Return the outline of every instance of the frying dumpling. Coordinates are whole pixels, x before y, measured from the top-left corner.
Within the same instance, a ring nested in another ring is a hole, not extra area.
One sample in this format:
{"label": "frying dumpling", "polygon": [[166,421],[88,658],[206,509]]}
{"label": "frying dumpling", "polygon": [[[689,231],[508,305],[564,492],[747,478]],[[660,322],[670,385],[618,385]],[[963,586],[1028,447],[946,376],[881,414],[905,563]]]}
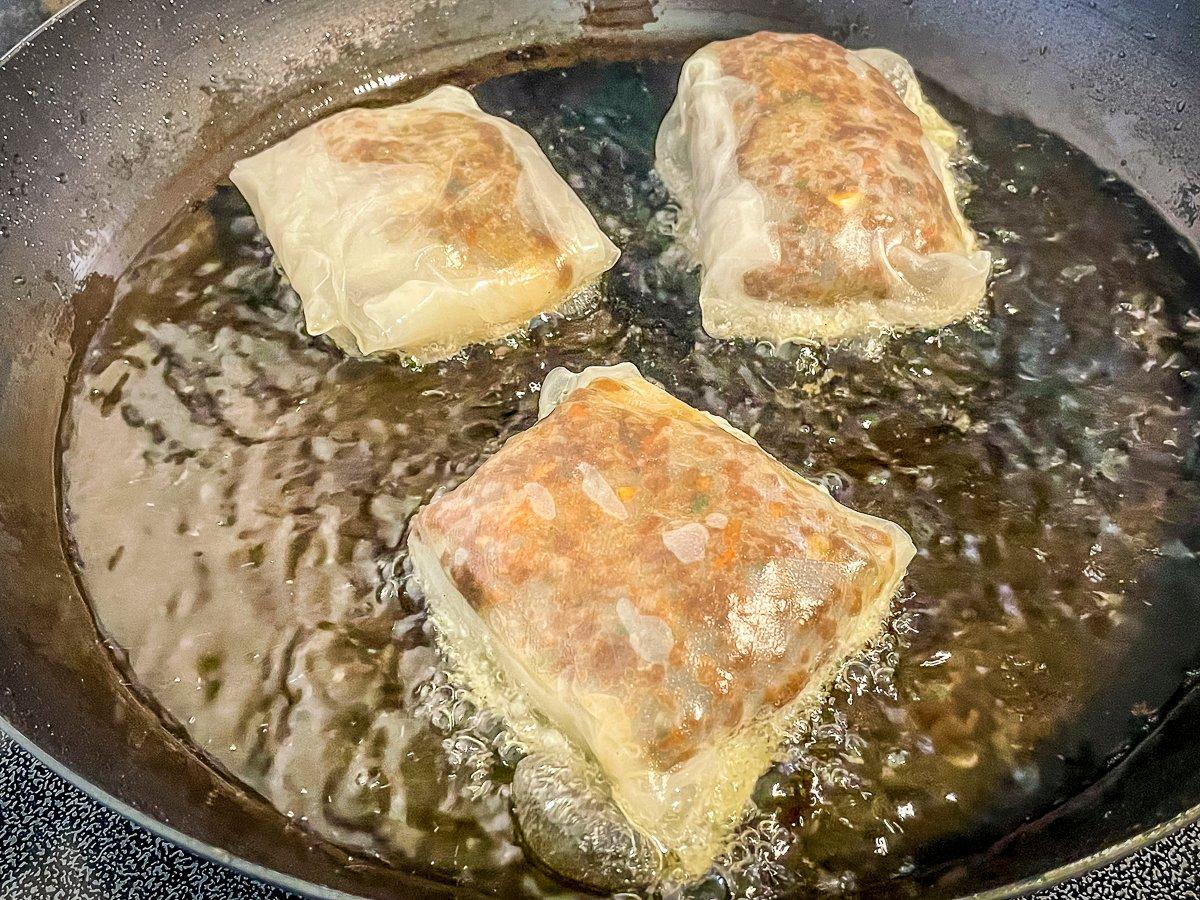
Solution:
{"label": "frying dumpling", "polygon": [[865,332],[946,325],[979,307],[991,265],[960,212],[948,160],[958,143],[958,134],[923,97],[911,65],[893,52],[877,49],[850,51],[818,36],[763,33],[710,44],[695,53],[683,67],[677,98],[663,122],[656,143],[656,168],[681,207],[680,236],[704,271],[700,299],[705,329],[714,337],[741,337],[775,342],[835,340]]}
{"label": "frying dumpling", "polygon": [[792,472],[723,420],[697,411],[645,380],[627,363],[573,373],[557,368],[544,380],[539,423],[511,439],[461,486],[435,499],[415,516],[409,540],[410,557],[451,668],[482,704],[501,712],[530,752],[562,755],[564,739],[593,757],[624,816],[690,875],[704,870],[740,814],[757,778],[769,764],[785,727],[819,698],[841,662],[877,635],[914,549],[906,532],[891,522],[843,508],[825,491]]}
{"label": "frying dumpling", "polygon": [[446,85],[413,102],[380,109],[351,109],[332,116],[235,165],[230,178],[246,197],[302,303],[308,332],[328,335],[349,352],[392,351],[426,361],[448,356],[470,343],[492,340],[519,330],[540,314],[558,310],[615,263],[619,253],[529,134],[505,120],[483,113],[467,91]]}

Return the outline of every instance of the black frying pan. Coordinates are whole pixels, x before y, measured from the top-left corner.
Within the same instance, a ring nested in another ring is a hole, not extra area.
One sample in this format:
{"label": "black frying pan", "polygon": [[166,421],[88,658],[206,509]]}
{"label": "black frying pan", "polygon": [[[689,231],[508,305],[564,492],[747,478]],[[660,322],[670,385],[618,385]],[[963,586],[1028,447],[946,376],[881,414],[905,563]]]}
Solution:
{"label": "black frying pan", "polygon": [[[404,0],[217,0],[101,2],[81,0],[0,63],[0,154],[4,192],[0,214],[0,713],[4,726],[35,754],[98,798],[180,844],[275,882],[319,895],[406,896],[452,892],[417,875],[350,858],[283,823],[271,808],[246,800],[170,735],[123,681],[76,589],[60,537],[55,483],[56,429],[75,339],[107,305],[106,282],[183,204],[202,198],[257,139],[297,128],[329,92],[330,110],[353,101],[350,86],[400,71],[431,80],[483,58],[488,66],[508,68],[610,54],[632,42],[680,44],[762,28],[827,33],[853,46],[884,45],[907,55],[920,70],[978,105],[1019,114],[1062,135],[1139,189],[1184,235],[1200,239],[1200,5],[1149,0],[959,0],[794,0],[660,2],[523,0],[409,3]],[[1112,859],[1200,815],[1200,693],[1181,683],[1173,708],[1120,765],[1067,803],[991,848],[920,882],[894,885],[897,895],[1009,895]]]}

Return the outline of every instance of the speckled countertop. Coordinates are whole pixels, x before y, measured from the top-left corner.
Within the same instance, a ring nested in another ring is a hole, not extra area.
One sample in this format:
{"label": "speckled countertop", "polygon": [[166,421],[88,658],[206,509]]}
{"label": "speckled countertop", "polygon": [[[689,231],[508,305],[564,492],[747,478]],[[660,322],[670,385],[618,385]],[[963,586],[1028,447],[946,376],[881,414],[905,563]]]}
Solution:
{"label": "speckled countertop", "polygon": [[[108,810],[39,764],[0,732],[0,900],[125,900],[231,900],[285,900],[294,896],[187,853]],[[1194,825],[1119,862],[1035,895],[1038,900],[1200,900],[1200,825]],[[64,3],[59,0],[0,0],[0,49],[7,48]]]}

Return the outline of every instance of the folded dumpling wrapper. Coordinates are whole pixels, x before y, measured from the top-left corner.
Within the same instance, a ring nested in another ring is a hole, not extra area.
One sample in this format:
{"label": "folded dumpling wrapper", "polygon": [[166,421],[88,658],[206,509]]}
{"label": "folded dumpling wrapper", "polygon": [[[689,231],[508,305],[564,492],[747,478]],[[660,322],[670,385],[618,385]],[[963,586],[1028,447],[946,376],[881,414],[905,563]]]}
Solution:
{"label": "folded dumpling wrapper", "polygon": [[899,55],[883,49],[852,51],[812,34],[760,33],[710,44],[695,53],[683,67],[677,96],[658,133],[656,168],[681,207],[678,235],[702,268],[701,304],[705,329],[714,336],[786,341],[828,341],[877,331],[944,326],[979,307],[992,263],[960,212],[949,160],[958,143],[958,132],[925,100],[911,66]]}
{"label": "folded dumpling wrapper", "polygon": [[452,670],[481,703],[502,713],[531,752],[559,752],[565,739],[595,759],[624,815],[690,875],[704,870],[741,814],[757,777],[769,766],[785,729],[819,699],[843,660],[879,634],[914,547],[898,525],[842,507],[827,492],[795,474],[723,420],[694,409],[643,379],[635,367],[626,363],[573,373],[557,368],[543,382],[539,423],[512,438],[462,485],[436,498],[415,517],[409,540],[410,557]]}
{"label": "folded dumpling wrapper", "polygon": [[425,361],[448,356],[468,344],[492,340],[517,331],[539,315],[560,309],[616,262],[618,251],[529,134],[506,120],[482,112],[468,91],[445,85],[412,102],[384,108],[347,110],[329,117],[235,165],[230,177],[246,198],[302,302],[308,332],[329,335],[348,352],[390,351]]}

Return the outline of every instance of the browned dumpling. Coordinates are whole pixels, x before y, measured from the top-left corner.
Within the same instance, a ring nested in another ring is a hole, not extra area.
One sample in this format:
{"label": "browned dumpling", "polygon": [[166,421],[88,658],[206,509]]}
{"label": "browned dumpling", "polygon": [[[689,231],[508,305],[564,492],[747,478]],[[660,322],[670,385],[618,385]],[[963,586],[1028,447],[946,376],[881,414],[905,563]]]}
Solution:
{"label": "browned dumpling", "polygon": [[844,508],[821,489],[796,475],[727,423],[690,407],[642,379],[633,365],[571,372],[559,368],[545,380],[540,423],[511,439],[463,485],[431,502],[414,520],[408,549],[443,645],[459,675],[483,702],[502,711],[532,752],[566,752],[562,740],[594,758],[627,819],[693,874],[707,866],[724,833],[735,823],[758,775],[767,767],[785,726],[819,697],[841,662],[878,633],[914,548],[908,536],[893,523]]}
{"label": "browned dumpling", "polygon": [[308,332],[328,335],[353,353],[393,352],[425,361],[450,355],[470,343],[488,341],[519,330],[537,316],[561,309],[614,263],[619,254],[582,203],[555,170],[531,136],[513,124],[482,112],[468,92],[444,85],[418,100],[392,107],[348,110],[331,116],[235,166],[230,177],[246,197],[302,301]]}
{"label": "browned dumpling", "polygon": [[716,336],[788,341],[836,339],[873,330],[945,325],[978,307],[991,266],[959,210],[947,158],[959,139],[954,129],[924,100],[912,69],[902,58],[886,50],[850,51],[818,36],[763,33],[707,45],[689,59],[682,72],[677,99],[663,123],[657,142],[657,167],[682,208],[681,235],[703,269],[701,300],[706,330]]}

